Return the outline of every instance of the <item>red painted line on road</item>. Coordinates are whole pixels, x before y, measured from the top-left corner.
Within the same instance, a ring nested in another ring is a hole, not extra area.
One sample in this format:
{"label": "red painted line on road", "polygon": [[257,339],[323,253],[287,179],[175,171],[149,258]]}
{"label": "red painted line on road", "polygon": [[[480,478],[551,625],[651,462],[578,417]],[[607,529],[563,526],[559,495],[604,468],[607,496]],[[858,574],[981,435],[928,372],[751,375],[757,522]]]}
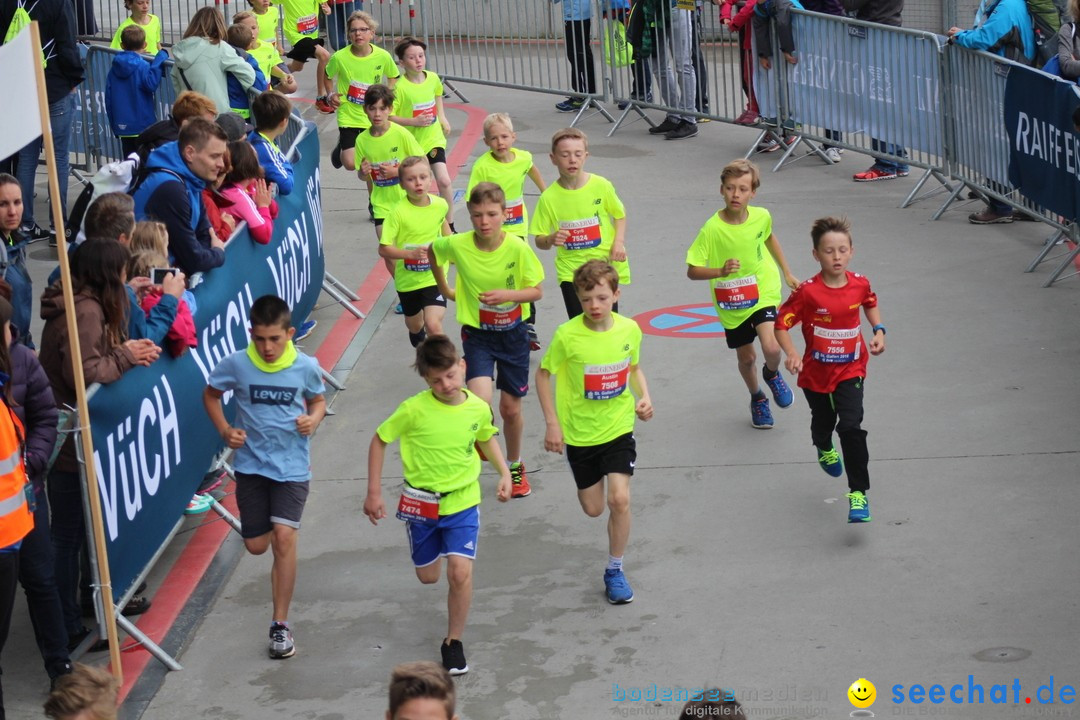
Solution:
{"label": "red painted line on road", "polygon": [[[161,643],[177,619],[232,528],[222,520],[218,519],[199,526],[153,596],[153,606],[135,623],[154,643]],[[488,111],[470,105],[453,104],[445,106],[466,113],[466,125],[447,157],[448,170],[452,180],[456,177],[459,167],[465,165],[476,144],[483,136],[482,123]],[[364,322],[343,309],[341,315],[315,354],[321,366],[332,371]],[[122,664],[124,679],[118,698],[119,704],[123,702],[149,663],[156,660],[145,649],[128,641],[122,645]],[[381,257],[371,269],[356,293],[361,299],[353,304],[365,314],[369,312],[391,278]],[[222,502],[231,513],[238,514],[234,499],[231,494]]]}

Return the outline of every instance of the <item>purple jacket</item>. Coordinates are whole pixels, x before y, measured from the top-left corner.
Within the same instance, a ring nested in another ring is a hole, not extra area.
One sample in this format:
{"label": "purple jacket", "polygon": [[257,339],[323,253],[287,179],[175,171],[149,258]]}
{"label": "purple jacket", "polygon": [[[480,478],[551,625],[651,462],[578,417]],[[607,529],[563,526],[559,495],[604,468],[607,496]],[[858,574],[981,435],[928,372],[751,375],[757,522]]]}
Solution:
{"label": "purple jacket", "polygon": [[802,0],[802,4],[805,10],[839,16],[845,15],[844,8],[841,0]]}
{"label": "purple jacket", "polygon": [[34,484],[36,491],[41,492],[45,477],[45,467],[53,450],[57,433],[58,412],[49,380],[36,355],[20,342],[9,347],[12,363],[10,385],[13,411],[23,423],[26,433],[25,443],[26,447],[25,462],[27,474]]}

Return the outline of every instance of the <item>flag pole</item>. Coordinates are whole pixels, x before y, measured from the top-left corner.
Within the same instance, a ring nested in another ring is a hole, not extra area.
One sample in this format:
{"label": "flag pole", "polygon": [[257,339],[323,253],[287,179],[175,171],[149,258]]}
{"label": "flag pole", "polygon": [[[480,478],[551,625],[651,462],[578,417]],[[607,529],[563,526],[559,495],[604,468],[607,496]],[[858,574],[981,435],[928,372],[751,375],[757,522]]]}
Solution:
{"label": "flag pole", "polygon": [[53,222],[56,232],[65,310],[77,403],[78,421],[87,490],[98,569],[112,672],[118,683],[123,683],[123,675],[105,538],[90,426],[90,421],[72,287],[67,243],[60,194],[43,68],[39,24],[35,20],[30,26],[43,145],[46,159]]}

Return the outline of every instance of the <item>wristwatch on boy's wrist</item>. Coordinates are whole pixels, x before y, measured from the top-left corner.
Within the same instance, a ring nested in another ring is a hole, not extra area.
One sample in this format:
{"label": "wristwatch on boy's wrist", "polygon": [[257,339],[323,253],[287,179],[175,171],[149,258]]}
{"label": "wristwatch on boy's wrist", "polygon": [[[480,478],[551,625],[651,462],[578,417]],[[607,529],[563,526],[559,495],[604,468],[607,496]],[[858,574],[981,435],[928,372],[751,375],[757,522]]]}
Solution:
{"label": "wristwatch on boy's wrist", "polygon": [[875,324],[872,329],[873,333],[876,334],[880,330],[883,335],[887,334],[886,327],[882,324]]}

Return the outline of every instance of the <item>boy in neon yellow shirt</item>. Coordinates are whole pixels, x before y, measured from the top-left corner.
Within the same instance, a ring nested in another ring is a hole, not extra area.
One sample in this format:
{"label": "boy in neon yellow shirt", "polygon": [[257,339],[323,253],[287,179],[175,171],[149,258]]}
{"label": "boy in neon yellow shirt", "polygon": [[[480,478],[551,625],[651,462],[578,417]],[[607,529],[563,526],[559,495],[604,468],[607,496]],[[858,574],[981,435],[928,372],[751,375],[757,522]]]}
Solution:
{"label": "boy in neon yellow shirt", "polygon": [[330,83],[326,76],[326,67],[331,55],[325,48],[323,39],[319,37],[319,23],[318,14],[320,10],[325,15],[330,15],[332,11],[327,1],[311,0],[282,0],[283,18],[282,28],[285,39],[292,48],[284,56],[290,59],[289,70],[295,73],[302,69],[306,62],[314,58],[317,62],[316,82],[317,92],[314,105],[322,114],[330,114],[334,112],[327,98]]}
{"label": "boy in neon yellow shirt", "polygon": [[[248,0],[251,12],[257,23],[257,39],[278,49],[278,29],[281,18],[278,10],[273,4],[271,0]],[[233,17],[233,24],[237,22],[236,16]]]}
{"label": "boy in neon yellow shirt", "polygon": [[399,438],[405,483],[396,517],[405,521],[417,577],[424,585],[438,583],[443,556],[447,558],[449,624],[447,636],[441,646],[443,665],[451,675],[461,675],[469,671],[461,641],[472,596],[472,573],[478,539],[481,461],[472,446],[479,444],[500,474],[496,498],[503,503],[510,498],[511,478],[497,441],[488,404],[463,387],[466,366],[448,337],[434,334],[417,346],[415,367],[430,388],[406,400],[378,427],[368,450],[368,489],[362,512],[375,524],[386,515],[381,483],[386,446]]}
{"label": "boy in neon yellow shirt", "polygon": [[[531,493],[521,453],[523,430],[522,399],[529,390],[529,347],[527,331],[528,304],[542,298],[543,269],[535,253],[521,237],[502,231],[505,215],[505,197],[501,188],[492,183],[480,183],[472,190],[467,205],[474,230],[438,239],[431,244],[432,271],[443,294],[457,303],[456,318],[461,326],[468,388],[490,404],[495,386],[501,391],[499,406],[513,486],[512,497],[525,497]],[[450,288],[438,263],[450,262],[457,267],[454,289]]]}
{"label": "boy in neon yellow shirt", "polygon": [[380,257],[394,262],[394,280],[412,346],[417,347],[427,334],[434,335],[441,334],[446,302],[430,269],[429,246],[437,237],[450,235],[445,199],[427,193],[431,178],[431,171],[427,159],[420,156],[409,156],[399,166],[399,178],[407,198],[396,204],[384,222],[379,250]]}
{"label": "boy in neon yellow shirt", "polygon": [[114,49],[122,49],[121,35],[125,27],[135,24],[143,28],[146,38],[146,47],[148,52],[155,54],[161,50],[161,44],[162,28],[160,18],[150,12],[151,0],[124,0],[124,6],[130,13],[129,17],[122,21],[115,32],[110,45]]}
{"label": "boy in neon yellow shirt", "polygon": [[624,207],[610,182],[601,176],[585,172],[584,167],[588,154],[588,142],[585,134],[574,127],[556,131],[552,139],[550,159],[559,171],[559,179],[541,193],[530,228],[538,249],[556,248],[556,271],[568,317],[572,319],[583,312],[573,284],[573,275],[577,268],[593,258],[610,261],[618,272],[620,285],[630,284],[630,273],[625,245],[626,216]]}
{"label": "boy in neon yellow shirt", "polygon": [[[614,605],[632,602],[634,594],[623,572],[623,557],[628,542],[631,520],[629,485],[636,459],[634,431],[635,416],[646,422],[653,416],[652,402],[639,360],[642,332],[636,322],[612,312],[619,296],[618,272],[607,262],[593,258],[577,269],[572,280],[584,312],[559,326],[536,374],[537,392],[546,422],[545,450],[566,455],[578,490],[578,499],[586,515],[598,518],[608,506],[609,556],[604,578],[607,600]],[[552,375],[558,377],[554,399],[551,388]],[[607,478],[606,499],[603,480]]]}
{"label": "boy in neon yellow shirt", "polygon": [[774,335],[774,327],[781,298],[781,286],[778,265],[788,286],[794,290],[799,283],[790,270],[778,241],[772,231],[771,215],[764,208],[748,206],[760,185],[759,171],[754,164],[742,159],[729,163],[722,171],[721,180],[725,208],[711,216],[687,251],[688,277],[692,280],[709,280],[712,299],[725,332],[727,347],[736,350],[739,371],[751,395],[751,425],[759,430],[774,427],[768,400],[760,388],[755,374],[756,358],[753,342],[758,339],[765,357],[763,376],[779,408],[788,407],[793,401],[793,393],[779,372],[781,349]]}
{"label": "boy in neon yellow shirt", "polygon": [[[525,236],[528,231],[528,213],[524,201],[524,179],[529,177],[541,193],[545,190],[545,183],[534,163],[532,153],[514,147],[516,139],[511,118],[505,113],[492,113],[486,117],[483,124],[484,140],[490,151],[477,158],[472,167],[465,195],[469,196],[473,188],[480,182],[493,182],[502,188],[507,199],[507,209],[503,227],[505,231]],[[541,346],[535,328],[537,314],[534,303],[530,308],[531,315],[528,320],[530,349],[537,352]]]}
{"label": "boy in neon yellow shirt", "polygon": [[331,151],[331,162],[334,168],[344,167],[351,171],[356,169],[354,149],[359,135],[372,125],[365,111],[365,98],[367,90],[378,83],[393,89],[400,72],[391,55],[372,43],[379,24],[367,12],[357,11],[350,15],[347,24],[350,45],[335,52],[326,67],[327,79],[335,83],[335,91],[328,96],[329,103],[336,111],[339,134],[337,146]]}

